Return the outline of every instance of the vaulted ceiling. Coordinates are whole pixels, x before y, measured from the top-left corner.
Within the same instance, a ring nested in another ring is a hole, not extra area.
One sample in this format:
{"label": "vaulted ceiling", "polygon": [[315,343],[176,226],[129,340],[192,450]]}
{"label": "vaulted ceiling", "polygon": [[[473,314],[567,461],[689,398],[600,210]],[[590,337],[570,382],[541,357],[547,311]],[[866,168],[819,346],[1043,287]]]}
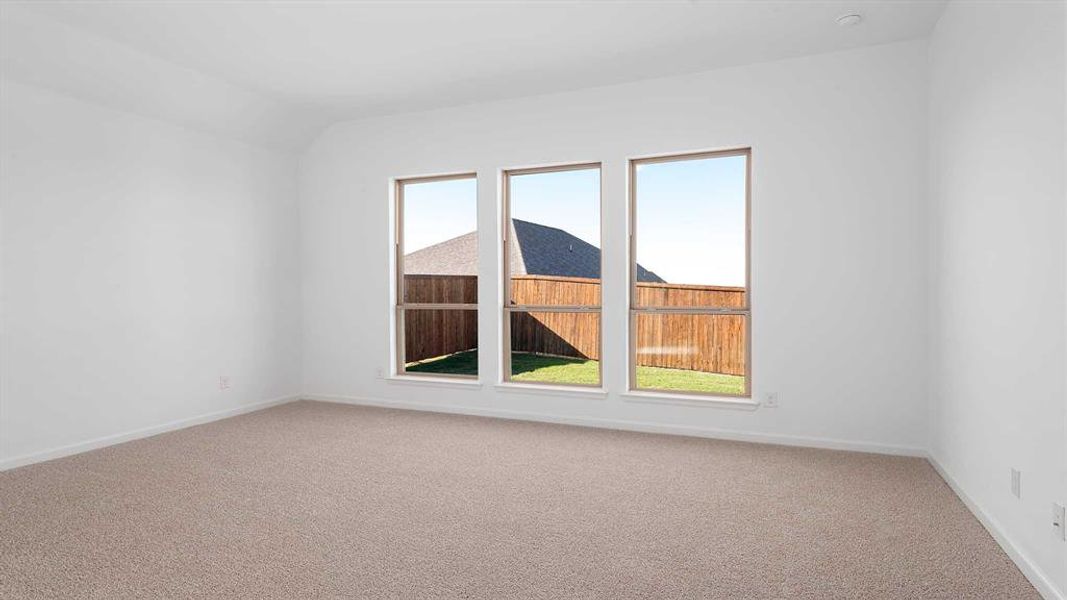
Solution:
{"label": "vaulted ceiling", "polygon": [[[898,0],[721,2],[598,2],[594,1],[458,2],[17,2],[4,4],[0,12],[0,74],[9,79],[44,86],[120,108],[280,148],[298,149],[329,122],[596,86],[826,52],[927,36],[943,9],[945,2]],[[864,15],[861,26],[838,27],[835,18],[853,11]]]}

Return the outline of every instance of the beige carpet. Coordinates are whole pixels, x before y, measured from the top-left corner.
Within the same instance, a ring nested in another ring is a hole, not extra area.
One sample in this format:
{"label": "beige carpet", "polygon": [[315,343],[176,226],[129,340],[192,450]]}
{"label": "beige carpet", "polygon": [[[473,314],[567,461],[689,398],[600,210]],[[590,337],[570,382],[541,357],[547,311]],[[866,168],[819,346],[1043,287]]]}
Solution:
{"label": "beige carpet", "polygon": [[1002,551],[924,460],[305,402],[301,402],[0,474],[0,596],[4,598],[578,598],[1032,598],[1038,595]]}

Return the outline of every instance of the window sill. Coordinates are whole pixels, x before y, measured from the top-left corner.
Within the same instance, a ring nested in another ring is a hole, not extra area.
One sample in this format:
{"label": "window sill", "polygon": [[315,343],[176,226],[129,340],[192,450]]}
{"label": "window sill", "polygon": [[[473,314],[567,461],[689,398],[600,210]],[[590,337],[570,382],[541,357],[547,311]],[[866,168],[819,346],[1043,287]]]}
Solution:
{"label": "window sill", "polygon": [[482,387],[482,383],[475,379],[469,379],[438,377],[408,376],[399,375],[384,378],[387,383],[393,385],[409,385],[433,387],[448,387],[464,389],[478,389]]}
{"label": "window sill", "polygon": [[606,399],[607,393],[604,389],[591,387],[576,387],[512,383],[499,383],[494,386],[498,391],[507,393],[545,395],[567,397],[577,397],[589,399]]}
{"label": "window sill", "polygon": [[759,407],[759,403],[751,398],[741,397],[691,395],[638,391],[631,391],[621,395],[624,401],[637,403],[664,404],[686,406],[723,408],[754,411]]}

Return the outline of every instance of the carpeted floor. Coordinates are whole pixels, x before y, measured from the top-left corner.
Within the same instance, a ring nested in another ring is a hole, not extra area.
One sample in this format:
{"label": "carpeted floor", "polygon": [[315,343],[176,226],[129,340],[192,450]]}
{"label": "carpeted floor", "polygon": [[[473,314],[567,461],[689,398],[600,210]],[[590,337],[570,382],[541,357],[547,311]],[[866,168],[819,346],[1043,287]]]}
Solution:
{"label": "carpeted floor", "polygon": [[0,474],[0,597],[5,598],[527,598],[1037,598],[1037,592],[924,460],[307,402],[301,402]]}

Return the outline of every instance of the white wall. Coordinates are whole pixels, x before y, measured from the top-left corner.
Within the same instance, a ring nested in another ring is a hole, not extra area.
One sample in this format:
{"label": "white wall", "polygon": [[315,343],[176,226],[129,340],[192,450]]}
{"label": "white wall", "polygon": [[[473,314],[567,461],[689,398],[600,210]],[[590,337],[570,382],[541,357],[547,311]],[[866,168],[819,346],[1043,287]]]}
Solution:
{"label": "white wall", "polygon": [[[83,448],[97,440],[295,394],[299,391],[299,318],[296,161],[295,157],[82,102],[37,88],[5,80],[0,83],[0,229],[3,303],[0,355],[0,466],[9,466],[68,447]],[[233,388],[219,392],[218,376],[230,375]]]}
{"label": "white wall", "polygon": [[[558,420],[602,420],[674,427],[679,431],[733,434],[892,451],[914,452],[925,446],[927,371],[925,263],[926,109],[926,44],[918,41],[569,93],[337,124],[321,136],[304,156],[301,167],[302,258],[304,325],[304,391],[316,396],[413,403],[474,412],[516,412]],[[737,146],[753,146],[753,364],[755,396],[778,390],[782,407],[753,411],[627,402],[619,394],[625,389],[625,170],[627,156]],[[604,209],[604,371],[607,399],[500,393],[492,384],[499,381],[499,250],[496,243],[498,169],[570,161],[603,161]],[[478,170],[482,249],[480,338],[482,389],[412,387],[377,379],[376,370],[390,367],[389,178],[459,171]]]}
{"label": "white wall", "polygon": [[[1064,502],[1067,440],[1064,436],[1067,296],[1065,290],[1067,220],[1065,178],[1065,20],[1063,3],[955,3],[949,5],[931,40],[931,191],[934,213],[931,281],[932,287],[931,342],[933,355],[931,453],[961,491],[1036,571],[1029,574],[1067,591],[1067,544],[1052,539],[1051,502]],[[1010,495],[1010,468],[1022,470],[1022,499]]]}

